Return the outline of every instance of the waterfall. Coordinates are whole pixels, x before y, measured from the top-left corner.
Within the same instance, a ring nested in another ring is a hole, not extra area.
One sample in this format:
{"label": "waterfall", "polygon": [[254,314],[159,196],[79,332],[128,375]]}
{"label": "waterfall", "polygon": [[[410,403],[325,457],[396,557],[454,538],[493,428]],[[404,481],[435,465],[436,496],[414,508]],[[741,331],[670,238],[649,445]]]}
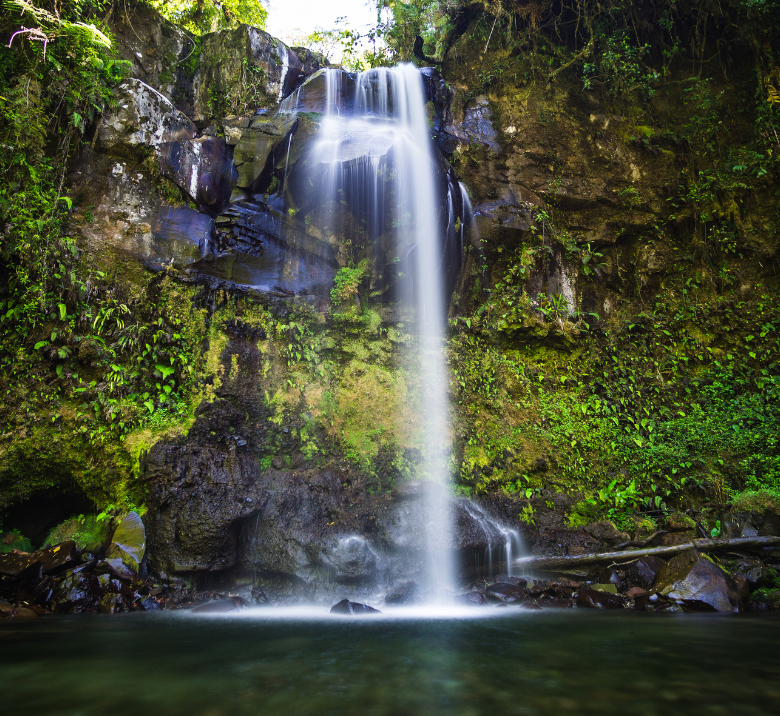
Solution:
{"label": "waterfall", "polygon": [[[424,87],[420,73],[413,65],[401,65],[395,68],[381,68],[354,75],[332,70],[326,70],[324,115],[314,152],[323,168],[318,189],[320,203],[327,210],[326,233],[342,233],[346,243],[363,239],[375,254],[383,249],[375,241],[392,230],[395,255],[410,275],[397,293],[414,312],[424,424],[425,530],[426,549],[425,586],[433,592],[443,593],[454,586],[448,469],[450,437],[444,347],[445,300],[444,267],[448,237],[460,244],[462,238],[454,235],[451,192],[443,198],[436,188],[437,177],[448,176],[433,146],[426,111]],[[286,104],[286,112],[295,109],[301,99],[297,95]]]}
{"label": "waterfall", "polygon": [[505,567],[507,577],[512,577],[512,567],[513,561],[520,556],[522,543],[519,531],[508,528],[488,515],[480,506],[470,501],[466,501],[465,506],[468,513],[480,526],[486,538],[487,546],[483,555],[473,555],[476,561],[475,572],[485,574],[490,580],[496,577],[496,568]]}

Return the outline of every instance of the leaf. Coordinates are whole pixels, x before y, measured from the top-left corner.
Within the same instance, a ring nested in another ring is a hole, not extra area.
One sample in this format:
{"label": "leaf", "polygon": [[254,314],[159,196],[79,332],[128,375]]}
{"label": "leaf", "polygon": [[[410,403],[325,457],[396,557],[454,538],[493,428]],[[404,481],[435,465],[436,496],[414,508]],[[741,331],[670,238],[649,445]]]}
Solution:
{"label": "leaf", "polygon": [[50,342],[43,340],[45,341],[40,341],[34,345],[34,350],[38,350],[50,344],[48,343]]}
{"label": "leaf", "polygon": [[57,198],[58,201],[63,201],[66,203],[67,209],[69,212],[72,208],[73,203],[71,198],[63,196]]}
{"label": "leaf", "polygon": [[60,313],[60,319],[64,321],[67,317],[67,308],[65,304],[59,302],[58,306]]}
{"label": "leaf", "polygon": [[154,366],[162,375],[164,379],[168,378],[172,374],[175,372],[175,368],[171,367],[168,367],[158,364]]}
{"label": "leaf", "polygon": [[148,400],[144,402],[144,404],[148,409],[150,413],[154,413],[154,402]]}

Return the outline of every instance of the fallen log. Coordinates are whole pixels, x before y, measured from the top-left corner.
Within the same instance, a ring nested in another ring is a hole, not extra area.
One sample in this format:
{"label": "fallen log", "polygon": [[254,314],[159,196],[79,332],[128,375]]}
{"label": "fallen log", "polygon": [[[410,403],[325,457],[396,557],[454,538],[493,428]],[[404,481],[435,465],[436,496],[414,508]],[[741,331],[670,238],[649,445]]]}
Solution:
{"label": "fallen log", "polygon": [[513,561],[513,566],[525,569],[566,569],[583,565],[597,565],[607,563],[615,563],[628,562],[646,556],[672,556],[691,548],[704,552],[711,551],[770,547],[775,545],[780,546],[780,535],[771,537],[755,537],[724,539],[695,539],[683,544],[673,546],[590,554],[546,557],[532,557],[520,558]]}

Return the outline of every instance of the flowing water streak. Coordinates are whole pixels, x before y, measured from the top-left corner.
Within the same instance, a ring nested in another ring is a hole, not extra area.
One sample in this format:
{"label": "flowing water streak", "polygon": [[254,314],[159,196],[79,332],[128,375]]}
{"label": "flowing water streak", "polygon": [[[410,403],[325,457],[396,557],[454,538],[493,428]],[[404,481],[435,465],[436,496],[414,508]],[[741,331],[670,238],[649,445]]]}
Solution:
{"label": "flowing water streak", "polygon": [[[470,501],[466,501],[465,506],[467,511],[473,519],[478,522],[486,537],[487,545],[484,556],[487,565],[487,577],[492,579],[496,576],[495,567],[506,569],[505,575],[512,577],[512,561],[520,555],[522,543],[519,531],[508,528],[488,515],[480,506]],[[478,571],[485,571],[479,555],[474,555],[478,561],[476,565]]]}
{"label": "flowing water streak", "polygon": [[396,244],[399,254],[404,246],[414,268],[412,298],[417,330],[418,357],[425,433],[424,438],[426,587],[441,594],[454,587],[448,469],[449,455],[449,418],[443,339],[445,308],[443,277],[442,227],[436,213],[438,203],[435,186],[435,155],[428,125],[422,76],[413,65],[402,65],[393,69],[383,68],[358,74],[354,87],[354,97],[346,97],[344,72],[326,71],[326,110],[318,140],[320,159],[327,167],[320,190],[322,203],[331,207],[331,232],[344,231],[340,206],[348,199],[352,213],[366,215],[369,238],[375,240],[385,230],[388,208],[382,185],[391,176]]}

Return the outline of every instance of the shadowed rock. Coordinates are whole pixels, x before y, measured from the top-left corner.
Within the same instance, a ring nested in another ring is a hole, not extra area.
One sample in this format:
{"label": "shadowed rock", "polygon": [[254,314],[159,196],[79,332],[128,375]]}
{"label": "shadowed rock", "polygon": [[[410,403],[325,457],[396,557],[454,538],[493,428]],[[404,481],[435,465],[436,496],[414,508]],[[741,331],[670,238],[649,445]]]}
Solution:
{"label": "shadowed rock", "polygon": [[740,610],[740,602],[739,591],[731,578],[709,558],[700,554],[694,548],[672,558],[668,563],[659,581],[659,592],[688,611],[707,611],[732,612]]}
{"label": "shadowed rock", "polygon": [[236,612],[246,609],[249,605],[240,597],[229,597],[231,598],[217,600],[195,607],[191,613],[208,614],[214,614]]}
{"label": "shadowed rock", "polygon": [[485,591],[485,596],[488,601],[510,604],[518,604],[525,600],[525,592],[521,587],[513,584],[503,583],[497,583],[487,587]]}
{"label": "shadowed rock", "polygon": [[335,614],[356,615],[376,613],[381,613],[380,611],[367,605],[343,599],[330,609],[330,613]]}
{"label": "shadowed rock", "polygon": [[454,601],[457,605],[480,607],[489,605],[489,603],[485,596],[481,592],[475,591],[455,596]]}

